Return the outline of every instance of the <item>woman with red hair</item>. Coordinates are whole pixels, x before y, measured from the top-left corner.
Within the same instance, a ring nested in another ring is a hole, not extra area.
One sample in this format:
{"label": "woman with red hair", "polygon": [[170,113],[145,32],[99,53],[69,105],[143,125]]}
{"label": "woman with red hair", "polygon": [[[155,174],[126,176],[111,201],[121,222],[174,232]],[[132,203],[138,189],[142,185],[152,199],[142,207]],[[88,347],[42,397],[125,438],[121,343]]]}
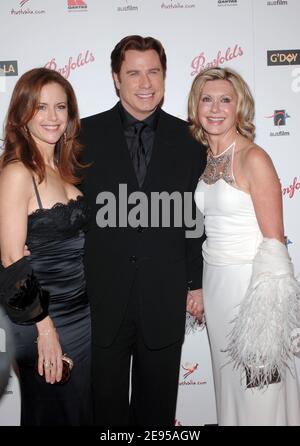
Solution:
{"label": "woman with red hair", "polygon": [[[80,181],[76,173],[81,166],[78,161],[80,146],[77,140],[80,122],[75,94],[70,83],[57,72],[44,68],[37,68],[29,71],[20,78],[14,89],[9,107],[5,131],[4,150],[0,160],[0,246],[2,267],[0,286],[5,308],[11,320],[11,327],[15,342],[17,363],[21,389],[21,425],[80,425],[89,423],[90,408],[90,311],[87,299],[83,263],[84,234],[83,230],[88,218],[88,207],[82,195],[75,185]],[[73,361],[74,367],[67,382],[63,366],[71,367]],[[24,244],[26,243],[30,252],[30,256],[24,257]]]}

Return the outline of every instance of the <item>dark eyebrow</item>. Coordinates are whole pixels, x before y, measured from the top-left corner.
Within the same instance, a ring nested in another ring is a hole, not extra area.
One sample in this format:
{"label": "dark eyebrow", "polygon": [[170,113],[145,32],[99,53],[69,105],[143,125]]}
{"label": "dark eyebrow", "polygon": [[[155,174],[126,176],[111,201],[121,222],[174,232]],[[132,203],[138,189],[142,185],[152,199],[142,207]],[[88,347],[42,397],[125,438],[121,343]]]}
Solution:
{"label": "dark eyebrow", "polygon": [[141,70],[135,70],[131,69],[133,70],[127,70],[126,72],[127,74],[139,72]]}
{"label": "dark eyebrow", "polygon": [[[65,104],[68,102],[66,101],[61,101],[57,103],[56,104],[56,105]],[[38,105],[48,105],[48,103],[42,102],[38,102]]]}
{"label": "dark eyebrow", "polygon": [[[148,69],[147,72],[154,71],[161,71],[161,68],[159,67],[152,67]],[[126,73],[128,74],[133,73],[137,73],[141,71],[142,70],[135,69],[137,70],[131,69],[133,70],[127,70]]]}

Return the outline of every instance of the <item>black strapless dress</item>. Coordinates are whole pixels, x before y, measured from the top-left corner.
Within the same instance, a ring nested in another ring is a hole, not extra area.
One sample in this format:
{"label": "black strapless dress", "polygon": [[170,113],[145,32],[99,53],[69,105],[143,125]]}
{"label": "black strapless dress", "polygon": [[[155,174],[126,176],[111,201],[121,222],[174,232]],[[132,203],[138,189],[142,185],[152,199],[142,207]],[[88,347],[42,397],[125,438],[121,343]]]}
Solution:
{"label": "black strapless dress", "polygon": [[80,196],[75,200],[71,200],[66,204],[59,203],[49,209],[38,209],[28,217],[28,225],[27,244],[31,253],[28,259],[42,287],[50,292],[49,314],[58,332],[63,353],[70,357],[74,362],[70,380],[65,384],[49,384],[35,371],[35,365],[37,358],[37,332],[36,325],[26,326],[11,324],[15,340],[16,356],[20,377],[21,399],[21,425],[61,425],[65,426],[78,425],[86,425],[91,423],[90,362],[91,358],[90,347],[91,338],[90,317],[90,310],[87,298],[83,263],[84,235],[83,229],[87,222],[89,215],[88,207],[84,198]]}

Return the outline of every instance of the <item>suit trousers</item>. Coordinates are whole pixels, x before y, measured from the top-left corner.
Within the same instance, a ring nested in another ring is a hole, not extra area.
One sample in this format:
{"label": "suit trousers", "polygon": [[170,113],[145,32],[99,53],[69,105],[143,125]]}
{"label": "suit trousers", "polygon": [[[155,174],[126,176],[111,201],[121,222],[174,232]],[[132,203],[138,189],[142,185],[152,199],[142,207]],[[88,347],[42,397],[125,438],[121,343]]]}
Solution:
{"label": "suit trousers", "polygon": [[[138,289],[138,280],[136,277],[122,324],[112,345],[105,347],[93,344],[92,353],[92,379],[94,403],[94,425],[101,426],[173,426],[175,422],[175,417],[179,375],[181,352],[183,339],[169,346],[159,349],[149,349],[145,343],[142,330],[139,310],[141,302]],[[131,399],[129,396],[130,370],[131,368]],[[155,330],[155,320],[152,328]]]}

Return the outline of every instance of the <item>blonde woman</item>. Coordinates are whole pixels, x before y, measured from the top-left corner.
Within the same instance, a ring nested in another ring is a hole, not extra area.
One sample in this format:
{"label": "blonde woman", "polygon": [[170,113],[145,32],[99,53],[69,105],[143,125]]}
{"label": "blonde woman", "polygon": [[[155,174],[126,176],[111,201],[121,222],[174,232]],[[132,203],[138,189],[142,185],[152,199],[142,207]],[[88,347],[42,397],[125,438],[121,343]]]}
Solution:
{"label": "blonde woman", "polygon": [[219,425],[300,425],[300,400],[295,368],[290,347],[290,332],[300,324],[299,309],[299,286],[293,277],[292,266],[284,242],[281,189],[277,173],[268,154],[254,143],[254,102],[249,88],[240,75],[228,68],[209,68],[198,74],[193,83],[189,99],[189,117],[192,124],[191,129],[194,138],[207,147],[207,166],[199,181],[195,196],[196,202],[205,217],[206,240],[203,245],[204,267],[203,290],[205,312],[211,348]]}

